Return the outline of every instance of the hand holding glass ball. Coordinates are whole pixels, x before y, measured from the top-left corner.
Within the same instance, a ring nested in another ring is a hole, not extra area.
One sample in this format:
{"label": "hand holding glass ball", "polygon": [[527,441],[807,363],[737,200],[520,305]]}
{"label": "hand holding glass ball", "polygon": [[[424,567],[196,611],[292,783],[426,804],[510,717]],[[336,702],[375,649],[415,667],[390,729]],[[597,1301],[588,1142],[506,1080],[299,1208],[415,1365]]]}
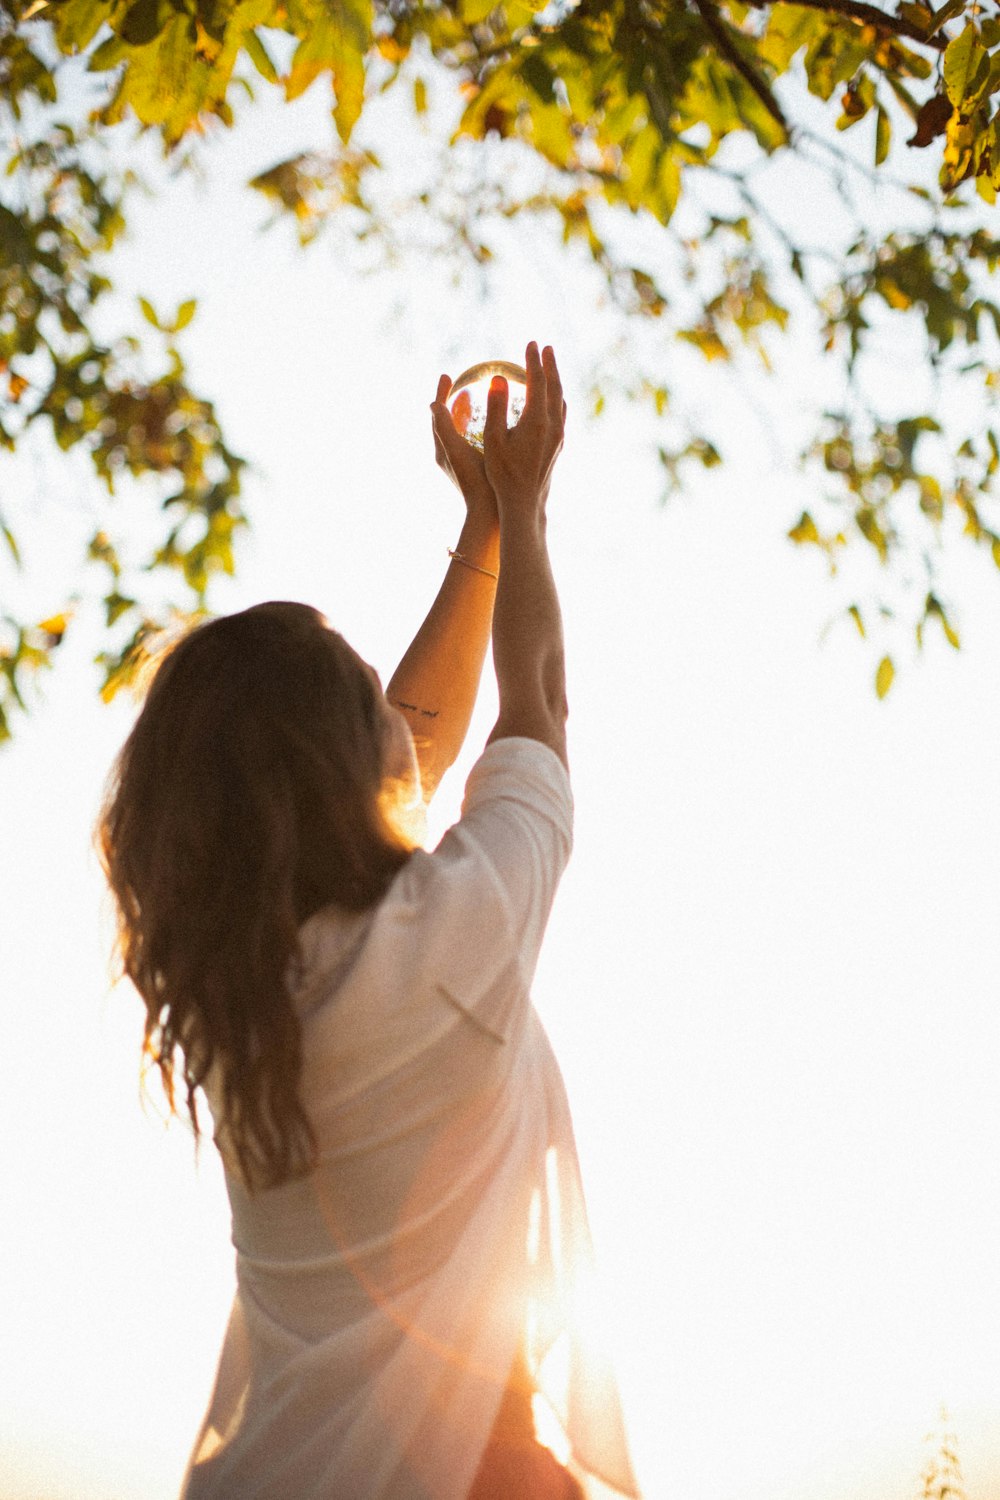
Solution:
{"label": "hand holding glass ball", "polygon": [[476,364],[458,376],[451,386],[447,401],[456,430],[479,451],[483,452],[488,393],[493,376],[502,376],[508,383],[507,426],[512,427],[517,423],[525,404],[527,375],[524,368],[508,361],[492,360]]}
{"label": "hand holding glass ball", "polygon": [[[566,408],[554,354],[549,345],[541,352],[533,341],[526,349],[527,369],[507,361],[493,360],[477,364],[452,381],[448,375],[441,375],[432,409],[436,459],[461,492],[471,513],[487,510],[496,518],[499,496],[498,484],[511,494],[532,491],[536,500],[547,494],[552,468],[562,445]],[[491,406],[496,427],[492,439],[488,479],[485,436]]]}
{"label": "hand holding glass ball", "polygon": [[526,402],[526,371],[516,364],[495,360],[476,364],[454,380],[443,374],[439,380],[436,400],[432,405],[436,461],[461,492],[467,505],[484,506],[495,513],[495,500],[485,474],[484,461],[484,432],[489,388],[493,376],[502,375],[508,382],[507,426],[514,426]]}

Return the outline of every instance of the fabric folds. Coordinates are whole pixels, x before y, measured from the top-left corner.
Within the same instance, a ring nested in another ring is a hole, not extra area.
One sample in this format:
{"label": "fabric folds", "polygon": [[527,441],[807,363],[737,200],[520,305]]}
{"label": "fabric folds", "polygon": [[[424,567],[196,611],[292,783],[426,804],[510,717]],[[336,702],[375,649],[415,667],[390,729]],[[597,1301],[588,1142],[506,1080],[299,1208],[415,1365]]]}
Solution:
{"label": "fabric folds", "polygon": [[185,1479],[183,1500],[465,1500],[516,1358],[526,1362],[566,1432],[573,1470],[591,1496],[637,1496],[615,1382],[600,1339],[590,1238],[569,1111],[559,1069],[528,994],[544,930],[572,838],[572,800],[566,771],[551,750],[535,741],[511,738],[489,745],[469,777],[461,818],[434,852],[416,851],[375,912],[349,917],[330,908],[311,919],[301,934],[302,980],[296,996],[303,1029],[303,1098],[320,1140],[320,1164],[308,1178],[251,1196],[227,1165],[237,1263],[237,1291],[210,1406]]}

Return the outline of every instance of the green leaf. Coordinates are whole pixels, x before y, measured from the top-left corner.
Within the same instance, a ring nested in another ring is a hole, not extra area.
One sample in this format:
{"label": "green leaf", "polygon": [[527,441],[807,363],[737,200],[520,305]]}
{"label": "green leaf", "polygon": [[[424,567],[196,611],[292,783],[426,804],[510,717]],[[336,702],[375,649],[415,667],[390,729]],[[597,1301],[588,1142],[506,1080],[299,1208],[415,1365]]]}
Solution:
{"label": "green leaf", "polygon": [[460,0],[459,8],[462,19],[467,25],[475,25],[485,20],[492,12],[498,8],[499,0]]}
{"label": "green leaf", "polygon": [[135,599],[114,590],[105,597],[103,601],[106,612],[106,626],[111,627],[124,614],[128,612],[136,603]]}
{"label": "green leaf", "polygon": [[[885,80],[893,91],[904,110],[915,121],[919,118],[920,108],[913,96],[898,78],[891,73],[885,75]],[[929,197],[927,190],[919,186],[909,189],[918,196]]]}
{"label": "green leaf", "polygon": [[892,686],[895,674],[895,668],[891,656],[884,656],[878,666],[875,677],[875,686],[877,695],[880,700],[884,699]]}
{"label": "green leaf", "polygon": [[22,561],[20,551],[15,535],[0,513],[0,535],[3,539],[16,566],[20,568]]}
{"label": "green leaf", "polygon": [[34,241],[23,219],[0,203],[0,263],[12,266],[30,264],[34,257]]}
{"label": "green leaf", "polygon": [[931,17],[928,27],[928,35],[935,35],[945,23],[963,14],[966,8],[966,0],[946,0],[945,4],[938,9]]}
{"label": "green leaf", "polygon": [[799,521],[787,533],[788,538],[797,544],[812,543],[819,543],[819,532],[814,520],[808,512],[804,511]]}
{"label": "green leaf", "polygon": [[243,46],[259,74],[272,84],[276,84],[280,81],[277,70],[266,48],[255,30],[249,29],[243,36]]}
{"label": "green leaf", "polygon": [[128,56],[128,46],[118,35],[112,35],[102,42],[90,56],[88,63],[88,71],[93,72],[107,71],[118,67]]}
{"label": "green leaf", "polygon": [[320,74],[328,71],[332,74],[336,98],[333,114],[340,138],[346,144],[364,105],[365,57],[371,42],[372,0],[325,0],[310,17],[310,24],[294,54],[290,71],[285,81],[286,97],[290,100],[300,96]]}
{"label": "green leaf", "polygon": [[862,638],[866,638],[866,631],[860,609],[856,604],[852,604],[848,608],[847,612],[853,620],[859,633]]}
{"label": "green leaf", "polygon": [[837,27],[824,17],[822,29],[806,54],[805,65],[810,92],[828,101],[839,83],[848,83],[868,57],[868,50],[858,39],[856,28],[852,26],[849,32]]}
{"label": "green leaf", "polygon": [[970,23],[949,43],[944,54],[943,71],[946,90],[949,98],[955,107],[961,107],[968,96],[981,64],[987,55],[980,42],[975,26]]}
{"label": "green leaf", "polygon": [[[960,649],[960,638],[948,619],[945,609],[933,593],[929,593],[926,598],[924,618],[936,617],[939,621],[949,645],[956,650]],[[918,626],[918,642],[920,637]]]}
{"label": "green leaf", "polygon": [[191,323],[197,308],[197,299],[189,299],[179,305],[176,313],[171,331],[176,333],[181,331]]}
{"label": "green leaf", "polygon": [[78,54],[84,51],[111,13],[112,7],[108,0],[60,0],[59,6],[49,6],[46,19],[51,22],[59,48],[63,53]]}
{"label": "green leaf", "polygon": [[173,6],[163,0],[137,0],[126,12],[123,19],[116,28],[119,35],[132,46],[144,46],[157,37],[174,14]]}
{"label": "green leaf", "polygon": [[891,141],[891,123],[886,110],[878,104],[876,116],[875,153],[875,165],[879,166],[885,161],[889,153]]}
{"label": "green leaf", "polygon": [[885,564],[888,558],[888,539],[880,524],[875,509],[869,505],[860,505],[855,514],[855,521],[861,533],[877,551],[881,562]]}
{"label": "green leaf", "polygon": [[[919,29],[929,30],[932,24],[933,13],[930,7],[923,3],[912,3],[912,0],[901,0],[896,9],[900,17]],[[964,0],[959,0],[959,3],[964,4]]]}
{"label": "green leaf", "polygon": [[[126,50],[120,57],[107,57],[101,65],[108,68],[125,61],[116,95],[103,111],[102,120],[111,125],[122,119],[126,110],[131,109],[143,124],[157,126],[165,142],[171,144],[196,125],[202,112],[212,109],[219,114],[237,49],[235,44],[224,57],[206,32],[197,46],[192,44],[191,18],[169,7],[170,19],[154,40],[145,46]],[[101,45],[90,64],[95,68],[107,44]]]}

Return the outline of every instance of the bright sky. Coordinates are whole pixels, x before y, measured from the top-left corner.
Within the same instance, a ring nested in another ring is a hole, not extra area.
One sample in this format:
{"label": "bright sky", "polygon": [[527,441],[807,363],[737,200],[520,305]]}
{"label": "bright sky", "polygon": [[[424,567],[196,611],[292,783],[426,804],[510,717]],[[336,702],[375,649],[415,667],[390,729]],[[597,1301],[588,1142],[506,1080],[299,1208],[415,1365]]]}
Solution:
{"label": "bright sky", "polygon": [[[934,636],[882,705],[870,689],[874,659],[842,624],[819,646],[820,629],[848,594],[783,538],[811,496],[799,475],[779,471],[733,378],[714,370],[701,399],[732,411],[734,461],[662,511],[648,437],[627,413],[588,425],[583,392],[593,342],[587,294],[540,239],[510,257],[489,300],[452,286],[444,265],[362,282],[322,243],[301,255],[283,232],[256,234],[260,210],[218,182],[202,192],[185,183],[145,209],[119,274],[164,309],[197,294],[200,313],[185,342],[196,384],[216,394],[233,445],[256,460],[239,583],[217,597],[223,609],[277,596],[310,600],[386,675],[435,592],[459,526],[460,501],[434,467],[428,409],[438,376],[488,356],[520,358],[530,336],[556,345],[572,412],[552,500],[550,534],[567,635],[577,838],[537,977],[536,1000],[563,1064],[574,1112],[637,1466],[651,1500],[913,1500],[924,1455],[923,1435],[947,1402],[971,1500],[1000,1498],[1000,1095],[996,748],[1000,731],[1000,588],[984,567],[958,568],[964,645],[957,657]],[[4,1500],[172,1500],[208,1393],[233,1283],[223,1179],[209,1147],[196,1170],[189,1137],[138,1105],[139,1001],[108,983],[109,915],[89,840],[103,776],[131,721],[131,705],[99,706],[83,641],[70,642],[41,708],[0,761],[5,790],[0,856],[0,1492]],[[55,552],[75,523],[60,470],[33,497],[38,533]],[[265,163],[290,122],[270,113],[225,150],[234,175]],[[436,833],[456,814],[464,778],[493,720],[490,684],[463,757],[440,793]]]}

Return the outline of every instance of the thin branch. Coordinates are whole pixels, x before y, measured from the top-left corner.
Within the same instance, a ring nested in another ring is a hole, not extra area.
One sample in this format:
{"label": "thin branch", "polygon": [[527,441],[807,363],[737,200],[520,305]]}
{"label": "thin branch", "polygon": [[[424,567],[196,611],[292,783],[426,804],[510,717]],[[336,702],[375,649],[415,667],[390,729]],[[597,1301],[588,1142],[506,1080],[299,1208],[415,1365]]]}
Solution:
{"label": "thin branch", "polygon": [[788,136],[790,132],[786,118],[769,86],[737,48],[711,0],[694,0],[703,22],[715,42],[720,53],[743,78],[761,101],[767,111]]}
{"label": "thin branch", "polygon": [[[928,36],[923,29],[899,16],[891,15],[864,0],[795,0],[796,4],[836,14],[895,36],[902,36],[940,52],[944,51],[948,44],[948,37]],[[747,0],[748,4],[757,9],[769,9],[775,0]]]}
{"label": "thin branch", "polygon": [[[823,136],[809,128],[800,128],[797,134],[797,144],[800,149],[805,145],[811,146],[833,158],[842,168],[851,170],[856,176],[860,176],[870,187],[882,190],[889,187],[907,195],[912,206],[911,184],[903,178],[889,174],[885,165],[879,168],[870,166]],[[838,177],[838,182],[843,184],[846,195],[846,180],[842,172]],[[815,160],[805,152],[801,152],[809,160]],[[933,213],[933,208],[929,206],[929,211]]]}
{"label": "thin branch", "polygon": [[784,227],[757,195],[752,192],[741,174],[727,169],[719,169],[719,174],[728,178],[742,202],[771,232],[782,246],[790,262],[794,256],[827,261],[838,267],[842,262],[842,256],[826,247],[797,245]]}

